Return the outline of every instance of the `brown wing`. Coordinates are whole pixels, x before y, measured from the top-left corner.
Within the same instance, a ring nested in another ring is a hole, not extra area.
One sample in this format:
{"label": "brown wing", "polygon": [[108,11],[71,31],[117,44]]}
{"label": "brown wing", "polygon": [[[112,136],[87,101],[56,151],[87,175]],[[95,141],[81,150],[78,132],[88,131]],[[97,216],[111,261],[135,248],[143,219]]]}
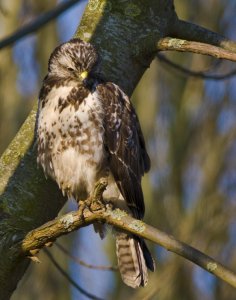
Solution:
{"label": "brown wing", "polygon": [[97,90],[103,103],[103,106],[105,114],[104,126],[105,130],[105,145],[109,154],[110,169],[123,196],[132,212],[135,217],[140,219],[143,218],[145,209],[142,189],[141,184],[141,176],[150,169],[150,160],[145,148],[145,144],[138,118],[132,105],[128,97],[113,83],[105,83],[97,86]]}

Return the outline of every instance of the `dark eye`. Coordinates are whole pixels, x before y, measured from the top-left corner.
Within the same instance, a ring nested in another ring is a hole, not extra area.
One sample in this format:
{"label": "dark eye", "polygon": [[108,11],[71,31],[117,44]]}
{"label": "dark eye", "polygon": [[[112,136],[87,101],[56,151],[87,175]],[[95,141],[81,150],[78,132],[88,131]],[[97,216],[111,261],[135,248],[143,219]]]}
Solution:
{"label": "dark eye", "polygon": [[69,67],[67,68],[68,70],[69,71],[73,72],[75,70],[73,68]]}

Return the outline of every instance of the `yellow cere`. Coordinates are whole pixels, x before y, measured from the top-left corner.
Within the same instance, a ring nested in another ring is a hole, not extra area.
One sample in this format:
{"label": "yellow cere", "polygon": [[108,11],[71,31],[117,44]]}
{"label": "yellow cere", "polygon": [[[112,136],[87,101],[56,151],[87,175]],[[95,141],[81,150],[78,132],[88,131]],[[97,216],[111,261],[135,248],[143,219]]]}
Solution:
{"label": "yellow cere", "polygon": [[88,72],[87,71],[83,71],[80,75],[80,76],[82,79],[86,79],[88,76]]}

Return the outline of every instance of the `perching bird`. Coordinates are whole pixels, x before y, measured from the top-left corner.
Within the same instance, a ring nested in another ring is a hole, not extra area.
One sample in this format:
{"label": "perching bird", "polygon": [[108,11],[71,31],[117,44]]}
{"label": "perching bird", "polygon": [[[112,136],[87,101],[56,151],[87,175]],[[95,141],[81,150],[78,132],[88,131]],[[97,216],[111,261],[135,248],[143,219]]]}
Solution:
{"label": "perching bird", "polygon": [[[144,139],[136,113],[127,95],[115,83],[102,81],[97,74],[98,55],[93,46],[79,39],[73,39],[57,47],[53,52],[49,60],[48,73],[43,82],[39,97],[39,107],[37,124],[38,162],[43,168],[46,176],[49,176],[55,180],[64,194],[78,202],[87,199],[94,188],[96,182],[102,177],[108,177],[108,186],[103,195],[104,200],[115,201],[117,205],[139,220],[143,218],[145,209],[141,181],[141,176],[150,169],[150,160],[146,151]],[[146,285],[148,280],[147,268],[154,271],[154,261],[143,239],[123,232],[116,232],[116,248],[118,264],[123,281],[128,285],[134,288]]]}

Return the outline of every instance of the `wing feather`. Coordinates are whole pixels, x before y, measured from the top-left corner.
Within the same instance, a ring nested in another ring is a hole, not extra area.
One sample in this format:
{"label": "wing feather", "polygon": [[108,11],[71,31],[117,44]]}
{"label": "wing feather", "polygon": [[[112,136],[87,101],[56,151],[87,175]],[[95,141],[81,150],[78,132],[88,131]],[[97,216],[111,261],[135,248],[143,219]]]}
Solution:
{"label": "wing feather", "polygon": [[150,169],[150,160],[146,150],[145,144],[138,118],[132,105],[129,99],[117,85],[108,82],[98,85],[97,88],[100,98],[103,103],[105,117],[104,121],[105,135],[105,146],[109,154],[109,161],[110,169],[118,186],[121,193],[126,201],[134,216],[139,219],[143,218],[145,209],[142,189],[141,184],[141,177]]}

